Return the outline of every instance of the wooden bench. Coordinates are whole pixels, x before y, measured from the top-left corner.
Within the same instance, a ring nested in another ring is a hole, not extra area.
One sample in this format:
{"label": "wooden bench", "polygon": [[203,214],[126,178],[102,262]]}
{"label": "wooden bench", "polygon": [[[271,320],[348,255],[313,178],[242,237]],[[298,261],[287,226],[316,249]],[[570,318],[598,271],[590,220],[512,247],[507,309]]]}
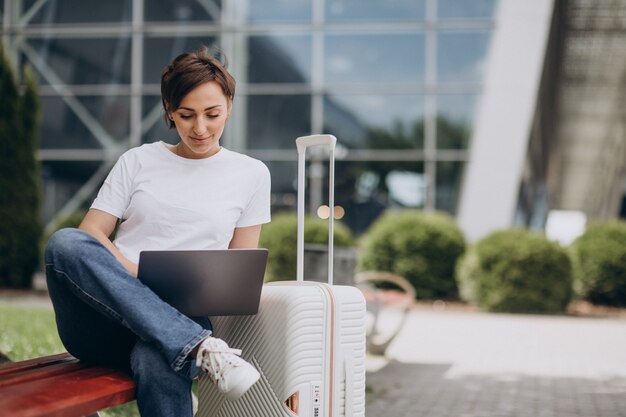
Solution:
{"label": "wooden bench", "polygon": [[96,415],[98,410],[125,403],[135,399],[135,384],[131,376],[126,372],[86,364],[66,353],[0,365],[0,417],[78,417]]}

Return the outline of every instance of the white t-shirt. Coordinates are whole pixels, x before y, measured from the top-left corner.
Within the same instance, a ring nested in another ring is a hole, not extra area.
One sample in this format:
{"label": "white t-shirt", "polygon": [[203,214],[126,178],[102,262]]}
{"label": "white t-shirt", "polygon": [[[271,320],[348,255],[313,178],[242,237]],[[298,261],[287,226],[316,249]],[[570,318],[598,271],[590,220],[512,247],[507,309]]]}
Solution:
{"label": "white t-shirt", "polygon": [[91,207],[109,213],[122,220],[114,243],[124,256],[137,264],[140,250],[167,250],[224,249],[228,247],[235,228],[263,224],[270,221],[270,174],[266,166],[260,161],[224,148],[211,157],[202,159],[185,159],[170,151],[163,141],[132,148],[121,156],[106,179]]}

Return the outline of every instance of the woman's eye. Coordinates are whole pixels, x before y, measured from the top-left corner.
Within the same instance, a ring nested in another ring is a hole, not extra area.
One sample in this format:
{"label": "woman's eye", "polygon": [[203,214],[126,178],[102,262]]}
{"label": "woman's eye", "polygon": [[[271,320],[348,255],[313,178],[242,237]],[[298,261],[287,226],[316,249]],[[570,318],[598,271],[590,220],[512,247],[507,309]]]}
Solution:
{"label": "woman's eye", "polygon": [[220,116],[220,114],[208,114],[207,117],[212,118],[216,118]]}
{"label": "woman's eye", "polygon": [[193,116],[189,115],[186,115],[182,114],[178,116],[182,119],[189,119]]}

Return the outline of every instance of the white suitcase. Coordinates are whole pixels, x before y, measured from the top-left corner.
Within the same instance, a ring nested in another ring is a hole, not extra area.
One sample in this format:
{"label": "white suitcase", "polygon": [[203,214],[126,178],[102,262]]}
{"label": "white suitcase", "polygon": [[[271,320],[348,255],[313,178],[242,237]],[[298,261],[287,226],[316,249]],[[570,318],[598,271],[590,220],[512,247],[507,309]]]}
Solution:
{"label": "white suitcase", "polygon": [[258,314],[254,316],[224,316],[212,318],[215,336],[224,339],[232,347],[242,349],[242,357],[254,365],[261,374],[261,379],[237,401],[229,401],[219,393],[212,382],[200,379],[198,417],[363,417],[365,413],[365,303],[362,293],[356,287],[332,285],[333,221],[331,215],[329,222],[329,283],[303,282],[304,228],[304,171],[306,147],[324,144],[330,146],[329,199],[330,213],[333,213],[334,161],[335,137],[327,134],[297,138],[298,157],[298,254],[297,281],[274,282],[264,285]]}

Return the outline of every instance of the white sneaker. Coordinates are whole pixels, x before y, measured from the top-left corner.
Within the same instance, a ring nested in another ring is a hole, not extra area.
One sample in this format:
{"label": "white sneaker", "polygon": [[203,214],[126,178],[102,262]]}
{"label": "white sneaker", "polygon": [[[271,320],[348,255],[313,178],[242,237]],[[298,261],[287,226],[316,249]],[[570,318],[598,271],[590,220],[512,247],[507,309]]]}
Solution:
{"label": "white sneaker", "polygon": [[241,350],[230,348],[223,340],[209,336],[200,344],[196,359],[196,365],[206,372],[212,381],[216,383],[218,390],[224,394],[229,400],[235,400],[242,396],[260,377],[259,372],[250,364],[239,357]]}

